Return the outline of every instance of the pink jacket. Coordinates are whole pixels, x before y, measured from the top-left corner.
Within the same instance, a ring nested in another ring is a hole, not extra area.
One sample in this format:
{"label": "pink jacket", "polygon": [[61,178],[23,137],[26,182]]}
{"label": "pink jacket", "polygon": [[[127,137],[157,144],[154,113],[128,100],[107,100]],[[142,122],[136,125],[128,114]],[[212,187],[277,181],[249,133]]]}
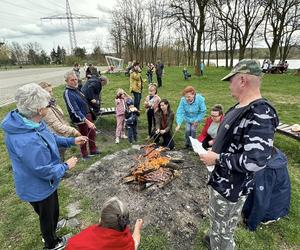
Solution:
{"label": "pink jacket", "polygon": [[119,99],[115,99],[115,108],[116,116],[124,115],[125,113],[125,106],[126,108],[125,104],[126,100],[121,98],[117,98]]}

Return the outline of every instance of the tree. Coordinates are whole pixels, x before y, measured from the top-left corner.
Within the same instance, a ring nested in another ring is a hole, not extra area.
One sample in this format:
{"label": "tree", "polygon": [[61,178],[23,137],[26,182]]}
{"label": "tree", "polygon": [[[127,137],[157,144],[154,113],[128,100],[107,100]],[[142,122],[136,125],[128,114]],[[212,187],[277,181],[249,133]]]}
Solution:
{"label": "tree", "polygon": [[289,52],[291,45],[292,47],[291,40],[294,32],[300,29],[299,21],[300,15],[299,9],[300,1],[298,0],[284,0],[286,1],[278,0],[267,0],[266,3],[267,13],[265,21],[264,31],[264,35],[265,41],[269,49],[270,57],[271,62],[274,63],[280,45],[284,48],[281,51],[281,59],[284,60],[286,59]]}

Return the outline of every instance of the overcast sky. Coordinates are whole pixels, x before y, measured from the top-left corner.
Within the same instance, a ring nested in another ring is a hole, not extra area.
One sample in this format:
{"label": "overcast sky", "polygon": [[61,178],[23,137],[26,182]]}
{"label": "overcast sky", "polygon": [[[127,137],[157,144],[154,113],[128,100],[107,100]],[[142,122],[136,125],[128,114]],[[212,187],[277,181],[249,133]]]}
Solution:
{"label": "overcast sky", "polygon": [[[66,20],[42,20],[39,18],[57,15],[65,16],[66,8],[66,1],[64,0],[17,0],[1,0],[0,17],[0,40],[9,43],[15,41],[21,44],[29,42],[39,42],[48,54],[53,47],[57,48],[57,45],[61,45],[69,51],[70,47],[68,29]],[[90,52],[93,47],[98,44],[105,49],[109,46],[108,35],[108,31],[111,20],[110,12],[114,7],[117,0],[80,0],[82,1],[69,0],[72,13],[81,15],[94,16],[100,18],[97,20],[74,20],[74,24],[78,46],[86,48]]]}

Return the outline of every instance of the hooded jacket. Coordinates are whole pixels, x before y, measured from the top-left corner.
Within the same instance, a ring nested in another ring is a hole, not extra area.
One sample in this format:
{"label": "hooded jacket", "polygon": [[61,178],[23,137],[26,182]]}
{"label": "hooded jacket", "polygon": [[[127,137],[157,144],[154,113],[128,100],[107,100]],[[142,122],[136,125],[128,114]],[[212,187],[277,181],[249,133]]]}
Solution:
{"label": "hooded jacket", "polygon": [[184,96],[181,98],[176,114],[176,122],[180,127],[184,120],[187,123],[191,123],[195,122],[200,123],[203,119],[205,115],[206,111],[205,98],[200,94],[196,94],[194,100],[194,102],[190,104],[186,100]]}
{"label": "hooded jacket", "polygon": [[17,110],[15,110],[8,113],[4,119],[1,125],[5,133],[5,142],[12,164],[15,185],[17,194],[23,201],[34,202],[43,200],[52,194],[57,189],[60,179],[68,168],[67,163],[61,163],[59,154],[58,147],[69,147],[75,143],[75,139],[58,136],[49,131],[44,122],[41,122],[39,128],[32,128],[24,123],[24,122]]}

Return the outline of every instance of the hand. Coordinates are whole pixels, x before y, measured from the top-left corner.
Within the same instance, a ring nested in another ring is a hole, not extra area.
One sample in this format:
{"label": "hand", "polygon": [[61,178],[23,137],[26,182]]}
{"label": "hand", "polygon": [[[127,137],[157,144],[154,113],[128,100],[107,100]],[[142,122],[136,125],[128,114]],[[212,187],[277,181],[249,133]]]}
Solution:
{"label": "hand", "polygon": [[96,129],[96,125],[95,127],[94,123],[90,122],[87,118],[85,121],[85,122],[90,129]]}
{"label": "hand", "polygon": [[95,103],[94,104],[98,102],[94,99],[93,100],[92,98],[91,103]]}
{"label": "hand", "polygon": [[200,160],[207,166],[215,165],[216,164],[216,160],[219,158],[219,154],[216,153],[212,151],[207,151],[207,153],[205,154],[201,154],[200,156]]}
{"label": "hand", "polygon": [[75,138],[75,143],[76,145],[80,145],[84,144],[88,141],[88,137],[86,136],[80,136]]}
{"label": "hand", "polygon": [[143,223],[144,223],[142,219],[137,219],[135,224],[135,228],[139,230],[141,230]]}
{"label": "hand", "polygon": [[197,128],[198,124],[198,122],[193,122],[192,125],[195,129]]}
{"label": "hand", "polygon": [[163,134],[165,133],[165,130],[160,130],[160,133]]}
{"label": "hand", "polygon": [[209,140],[211,141],[208,141],[209,146],[212,146],[214,141],[213,140]]}
{"label": "hand", "polygon": [[157,134],[161,133],[160,132],[160,129],[158,129],[154,132]]}
{"label": "hand", "polygon": [[78,158],[76,157],[72,157],[68,159],[65,163],[68,165],[69,169],[72,169],[77,164],[78,160]]}
{"label": "hand", "polygon": [[178,124],[175,129],[177,133],[177,131],[181,128],[180,127]]}

